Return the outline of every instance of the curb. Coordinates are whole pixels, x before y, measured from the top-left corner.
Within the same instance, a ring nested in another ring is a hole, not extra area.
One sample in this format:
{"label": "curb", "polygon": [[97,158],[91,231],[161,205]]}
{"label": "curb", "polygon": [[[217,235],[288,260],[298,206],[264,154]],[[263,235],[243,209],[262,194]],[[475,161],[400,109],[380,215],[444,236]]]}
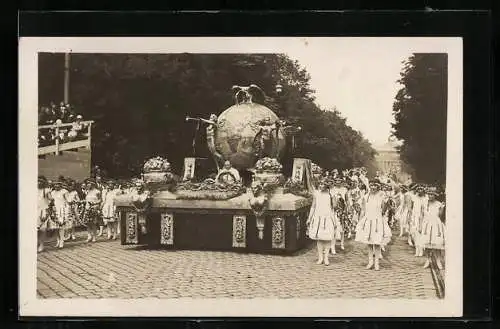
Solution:
{"label": "curb", "polygon": [[443,272],[442,270],[438,269],[436,262],[435,256],[433,255],[431,259],[430,269],[431,271],[431,275],[436,289],[436,293],[438,298],[443,299],[445,296],[445,284]]}

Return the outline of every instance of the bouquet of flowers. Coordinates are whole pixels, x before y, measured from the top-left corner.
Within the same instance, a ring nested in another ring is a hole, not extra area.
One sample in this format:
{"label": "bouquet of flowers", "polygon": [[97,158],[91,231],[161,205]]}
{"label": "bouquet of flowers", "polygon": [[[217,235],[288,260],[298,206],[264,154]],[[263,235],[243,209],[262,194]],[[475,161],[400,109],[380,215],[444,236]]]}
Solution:
{"label": "bouquet of flowers", "polygon": [[312,196],[312,195],[306,188],[303,183],[297,182],[292,181],[292,179],[288,179],[284,185],[284,193],[289,193],[307,198],[313,197]]}
{"label": "bouquet of flowers", "polygon": [[143,171],[144,173],[157,172],[168,172],[172,169],[171,168],[170,164],[167,159],[165,159],[159,156],[152,158],[147,161],[146,162],[143,167]]}
{"label": "bouquet of flowers", "polygon": [[282,170],[282,166],[278,161],[276,158],[264,157],[266,158],[259,159],[256,164],[254,168],[257,172],[269,172],[276,173],[281,171]]}

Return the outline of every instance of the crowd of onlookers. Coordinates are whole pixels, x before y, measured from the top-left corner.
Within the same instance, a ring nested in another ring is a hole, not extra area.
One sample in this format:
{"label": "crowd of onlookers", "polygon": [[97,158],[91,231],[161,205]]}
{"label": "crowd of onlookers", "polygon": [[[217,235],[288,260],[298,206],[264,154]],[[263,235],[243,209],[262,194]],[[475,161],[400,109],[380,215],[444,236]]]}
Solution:
{"label": "crowd of onlookers", "polygon": [[69,123],[73,124],[70,126],[64,126],[57,129],[55,128],[49,128],[39,129],[38,140],[39,146],[53,145],[57,139],[61,143],[72,141],[84,138],[86,138],[86,124],[84,124],[82,115],[76,113],[74,107],[67,103],[62,102],[58,105],[52,102],[48,106],[44,105],[39,108],[38,117],[38,126],[49,125],[59,125]]}

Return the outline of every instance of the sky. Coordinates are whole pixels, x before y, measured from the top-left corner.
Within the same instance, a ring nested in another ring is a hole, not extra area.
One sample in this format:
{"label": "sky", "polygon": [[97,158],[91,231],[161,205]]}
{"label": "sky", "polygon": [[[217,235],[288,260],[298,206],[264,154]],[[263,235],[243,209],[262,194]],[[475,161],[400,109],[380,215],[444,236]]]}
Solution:
{"label": "sky", "polygon": [[287,55],[296,60],[309,72],[311,77],[310,84],[315,91],[316,103],[322,108],[326,109],[336,107],[346,119],[349,125],[360,132],[374,145],[384,144],[390,135],[393,120],[392,107],[396,93],[402,86],[397,83],[403,66],[402,61],[406,60],[413,53],[405,42],[384,41],[382,38],[358,40],[349,38],[344,42],[338,40],[332,41],[325,39],[304,39],[303,43],[287,49]]}

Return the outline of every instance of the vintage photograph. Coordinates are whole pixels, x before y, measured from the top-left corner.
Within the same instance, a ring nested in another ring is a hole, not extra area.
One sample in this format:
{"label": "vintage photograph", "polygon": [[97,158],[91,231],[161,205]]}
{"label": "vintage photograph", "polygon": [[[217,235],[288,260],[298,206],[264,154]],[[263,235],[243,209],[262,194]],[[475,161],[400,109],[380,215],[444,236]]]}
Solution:
{"label": "vintage photograph", "polygon": [[[21,91],[20,140],[28,152],[21,166],[31,164],[34,173],[20,182],[33,198],[37,184],[37,201],[20,220],[21,240],[21,282],[33,313],[48,315],[76,308],[65,315],[119,315],[121,299],[157,305],[192,300],[185,306],[195,313],[197,301],[222,301],[233,308],[231,315],[265,312],[262,299],[307,306],[325,308],[329,317],[356,306],[361,317],[364,305],[380,305],[380,316],[421,315],[461,316],[461,203],[461,133],[461,39],[448,38],[212,38],[160,38],[165,43],[138,38],[129,43],[114,38],[36,39],[20,46]],[[180,315],[169,307],[161,309],[161,315]],[[224,309],[212,309],[213,315],[226,315]],[[98,309],[105,301],[114,307]],[[254,301],[253,308],[239,306]]]}

